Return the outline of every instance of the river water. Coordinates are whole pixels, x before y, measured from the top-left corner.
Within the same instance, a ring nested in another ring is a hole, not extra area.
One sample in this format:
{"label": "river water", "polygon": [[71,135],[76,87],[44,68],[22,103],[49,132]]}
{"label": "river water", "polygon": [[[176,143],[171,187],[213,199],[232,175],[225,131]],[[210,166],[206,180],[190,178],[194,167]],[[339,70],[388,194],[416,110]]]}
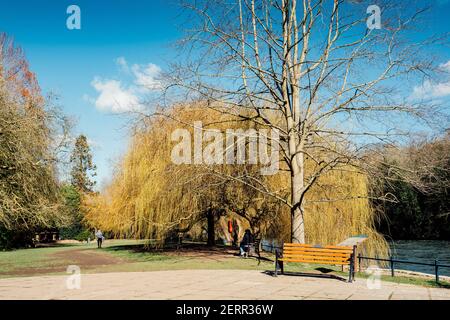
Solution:
{"label": "river water", "polygon": [[[450,241],[428,240],[400,240],[390,242],[391,253],[394,259],[435,264],[434,263],[435,259],[438,259],[439,264],[443,264],[450,265]],[[400,269],[426,273],[433,274],[435,273],[434,266],[425,266],[399,263],[394,264],[395,269]],[[263,250],[273,252],[275,246],[280,246],[275,241],[263,240],[262,245]],[[438,270],[440,275],[450,276],[450,268],[445,268],[443,267]]]}
{"label": "river water", "polygon": [[[434,263],[434,259],[438,259],[439,263],[450,265],[450,241],[426,240],[400,240],[390,242],[391,253],[394,258],[401,260],[413,261],[429,263]],[[395,268],[420,272],[434,274],[434,266],[425,266],[405,264],[399,264],[395,264]],[[450,276],[450,268],[439,268],[439,274],[442,275]]]}

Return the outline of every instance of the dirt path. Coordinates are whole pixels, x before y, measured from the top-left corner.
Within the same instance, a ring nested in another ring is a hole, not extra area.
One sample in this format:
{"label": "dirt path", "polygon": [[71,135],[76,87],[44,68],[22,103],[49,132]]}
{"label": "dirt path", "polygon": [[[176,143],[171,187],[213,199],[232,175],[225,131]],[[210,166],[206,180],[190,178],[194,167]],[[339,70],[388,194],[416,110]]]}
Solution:
{"label": "dirt path", "polygon": [[69,261],[73,264],[81,267],[100,266],[105,265],[116,264],[122,262],[122,260],[118,258],[112,256],[100,250],[95,250],[78,249],[76,250],[63,251],[52,254],[56,259],[60,259],[65,261]]}
{"label": "dirt path", "polygon": [[66,272],[68,265],[76,265],[83,269],[92,269],[101,266],[123,263],[122,259],[114,257],[100,250],[78,249],[73,250],[65,250],[54,253],[48,255],[48,259],[52,261],[51,266],[45,267],[36,267],[18,268],[3,273],[3,275],[26,276],[41,275],[46,274]]}

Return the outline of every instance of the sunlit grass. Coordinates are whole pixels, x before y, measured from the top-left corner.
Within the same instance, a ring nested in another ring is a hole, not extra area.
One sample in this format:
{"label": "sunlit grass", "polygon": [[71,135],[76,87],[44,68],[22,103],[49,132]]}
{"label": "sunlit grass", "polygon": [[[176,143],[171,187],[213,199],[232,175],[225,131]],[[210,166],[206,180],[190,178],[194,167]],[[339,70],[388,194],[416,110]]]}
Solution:
{"label": "sunlit grass", "polygon": [[62,246],[24,249],[0,252],[0,278],[3,273],[10,272],[18,269],[33,268],[49,268],[54,266],[61,265],[64,261],[52,259],[49,257],[56,253],[63,251],[71,250],[81,247],[77,245],[66,245]]}

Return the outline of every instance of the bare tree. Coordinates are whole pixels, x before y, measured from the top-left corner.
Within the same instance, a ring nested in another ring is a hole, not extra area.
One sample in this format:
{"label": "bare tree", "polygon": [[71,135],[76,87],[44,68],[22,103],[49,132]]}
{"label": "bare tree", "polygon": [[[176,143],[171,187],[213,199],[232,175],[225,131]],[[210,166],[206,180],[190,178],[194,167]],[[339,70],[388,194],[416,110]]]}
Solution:
{"label": "bare tree", "polygon": [[[284,201],[291,209],[292,242],[305,243],[304,220],[305,196],[321,176],[332,170],[339,170],[352,164],[357,170],[364,165],[363,158],[367,149],[375,143],[391,143],[411,134],[412,129],[423,130],[440,110],[432,101],[411,98],[409,85],[420,82],[424,76],[435,76],[439,60],[423,51],[428,46],[438,45],[447,40],[447,36],[437,37],[416,43],[409,42],[407,36],[423,27],[420,20],[427,10],[409,2],[407,6],[378,1],[382,20],[381,29],[368,28],[366,10],[369,4],[364,1],[282,0],[238,0],[234,1],[202,0],[182,3],[188,17],[187,36],[180,42],[186,50],[167,75],[168,84],[166,96],[173,98],[178,92],[192,99],[208,101],[208,107],[247,120],[251,120],[261,126],[281,132],[281,152],[285,166],[290,174],[290,198]],[[315,164],[305,169],[306,158]],[[267,191],[269,195],[278,196],[275,192]]]}

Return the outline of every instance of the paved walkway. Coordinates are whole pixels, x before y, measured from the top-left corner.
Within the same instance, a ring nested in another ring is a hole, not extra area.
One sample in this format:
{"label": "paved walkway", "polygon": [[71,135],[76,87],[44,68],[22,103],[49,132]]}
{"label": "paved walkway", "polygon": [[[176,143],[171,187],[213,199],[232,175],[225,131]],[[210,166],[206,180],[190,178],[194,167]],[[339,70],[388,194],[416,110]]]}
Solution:
{"label": "paved walkway", "polygon": [[287,276],[280,276],[276,278],[258,271],[230,270],[180,270],[178,271],[168,271],[125,273],[87,274],[81,276],[81,290],[67,289],[67,281],[69,276],[53,276],[0,279],[0,299],[176,299],[216,299],[220,300],[229,299],[422,299],[443,299],[450,300],[450,289],[427,288],[403,284],[398,284],[382,281],[380,289],[368,289],[366,280],[358,279],[352,284],[333,279]]}

